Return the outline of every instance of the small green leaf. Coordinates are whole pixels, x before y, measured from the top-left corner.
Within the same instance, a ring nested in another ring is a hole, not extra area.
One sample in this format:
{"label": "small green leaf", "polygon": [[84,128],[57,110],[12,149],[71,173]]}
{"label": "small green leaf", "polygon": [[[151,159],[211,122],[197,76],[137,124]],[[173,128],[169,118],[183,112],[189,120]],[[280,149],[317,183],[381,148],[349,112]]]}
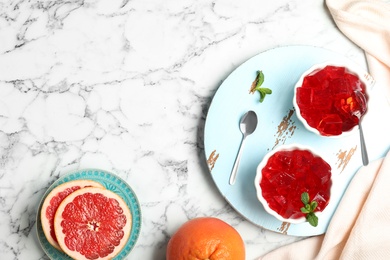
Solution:
{"label": "small green leaf", "polygon": [[301,207],[301,212],[305,214],[307,214],[311,212],[304,207]]}
{"label": "small green leaf", "polygon": [[305,206],[306,207],[304,208],[310,212],[312,212],[311,207],[311,205],[310,204],[306,204]]}
{"label": "small green leaf", "polygon": [[264,92],[266,94],[272,94],[272,90],[268,88],[261,88]]}
{"label": "small green leaf", "polygon": [[265,98],[266,94],[260,90],[259,89],[260,97],[260,102],[263,102],[264,98]]}
{"label": "small green leaf", "polygon": [[265,77],[262,71],[257,71],[256,78],[252,84],[250,92],[251,93],[258,91],[260,95],[260,103],[262,103],[267,95],[270,94],[272,94],[272,90],[268,88],[262,88],[261,86],[264,82]]}
{"label": "small green leaf", "polygon": [[302,203],[306,205],[307,203],[308,205],[310,201],[309,194],[307,192],[303,192],[301,195],[301,199]]}
{"label": "small green leaf", "polygon": [[315,228],[318,224],[318,218],[312,211],[310,214],[309,212],[306,216],[306,218],[310,225],[314,226]]}
{"label": "small green leaf", "polygon": [[317,208],[318,204],[317,202],[313,200],[310,204],[311,211],[314,212],[315,209]]}
{"label": "small green leaf", "polygon": [[264,80],[264,75],[262,71],[257,71],[256,82],[256,88],[258,88],[263,84]]}

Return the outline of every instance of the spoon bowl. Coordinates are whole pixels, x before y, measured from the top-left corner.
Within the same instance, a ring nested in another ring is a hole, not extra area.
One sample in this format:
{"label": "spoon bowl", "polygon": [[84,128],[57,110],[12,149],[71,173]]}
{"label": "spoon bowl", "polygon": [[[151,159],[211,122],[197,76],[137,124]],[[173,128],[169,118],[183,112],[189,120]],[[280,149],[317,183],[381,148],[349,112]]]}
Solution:
{"label": "spoon bowl", "polygon": [[236,158],[230,177],[229,184],[232,185],[235,183],[236,178],[239,164],[241,156],[245,142],[246,137],[253,133],[255,131],[258,122],[256,113],[253,111],[249,111],[243,115],[240,121],[239,128],[243,135],[237,157]]}
{"label": "spoon bowl", "polygon": [[361,91],[356,90],[354,91],[356,98],[357,103],[358,101],[359,107],[360,109],[355,110],[353,111],[353,115],[354,115],[360,120],[366,112],[367,110],[367,100],[365,96]]}

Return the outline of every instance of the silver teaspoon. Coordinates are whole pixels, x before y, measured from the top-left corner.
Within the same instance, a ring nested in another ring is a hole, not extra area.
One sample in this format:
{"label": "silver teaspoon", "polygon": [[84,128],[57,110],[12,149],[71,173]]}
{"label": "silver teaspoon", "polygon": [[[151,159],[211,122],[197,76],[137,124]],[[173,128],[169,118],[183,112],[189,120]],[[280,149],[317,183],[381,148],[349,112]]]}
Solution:
{"label": "silver teaspoon", "polygon": [[235,181],[238,169],[241,156],[245,142],[246,137],[254,132],[256,128],[257,124],[257,116],[255,112],[253,111],[248,111],[241,119],[239,124],[240,130],[241,131],[243,135],[237,157],[236,158],[230,177],[229,184],[232,185],[236,182]]}
{"label": "silver teaspoon", "polygon": [[352,114],[358,118],[358,122],[359,128],[360,138],[361,152],[363,164],[364,166],[368,165],[369,161],[364,137],[363,133],[362,124],[361,125],[362,118],[365,113],[367,109],[367,103],[365,95],[362,92],[355,90],[355,94],[359,105],[359,109],[352,111]]}

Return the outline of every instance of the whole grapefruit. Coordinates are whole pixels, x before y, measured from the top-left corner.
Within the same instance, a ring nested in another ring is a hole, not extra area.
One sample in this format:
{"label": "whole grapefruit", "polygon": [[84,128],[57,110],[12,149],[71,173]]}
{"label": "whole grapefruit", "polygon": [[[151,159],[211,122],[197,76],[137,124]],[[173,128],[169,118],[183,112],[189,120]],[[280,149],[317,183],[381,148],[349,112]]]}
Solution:
{"label": "whole grapefruit", "polygon": [[239,233],[231,226],[225,222],[217,218],[211,217],[203,217],[190,220],[183,224],[170,239],[167,246],[166,260],[203,260],[207,259],[212,260],[245,260],[245,245]]}

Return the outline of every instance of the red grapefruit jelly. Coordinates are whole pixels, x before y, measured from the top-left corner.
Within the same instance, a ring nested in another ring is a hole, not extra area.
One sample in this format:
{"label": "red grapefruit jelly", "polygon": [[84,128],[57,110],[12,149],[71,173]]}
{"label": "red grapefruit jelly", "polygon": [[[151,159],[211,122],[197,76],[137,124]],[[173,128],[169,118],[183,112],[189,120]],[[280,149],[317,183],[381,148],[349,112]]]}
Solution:
{"label": "red grapefruit jelly", "polygon": [[302,85],[296,89],[296,101],[300,111],[301,116],[305,119],[308,125],[318,130],[322,136],[334,136],[342,134],[342,132],[348,131],[358,124],[358,118],[350,112],[360,110],[363,114],[366,109],[359,108],[354,91],[356,90],[360,91],[367,97],[365,84],[361,81],[357,75],[350,72],[344,67],[331,66],[329,65],[324,68],[317,70],[304,77]]}
{"label": "red grapefruit jelly", "polygon": [[331,177],[331,166],[320,157],[315,155],[308,150],[293,149],[295,150],[284,150],[278,151],[269,158],[265,166],[262,170],[262,177],[260,183],[263,198],[267,201],[269,207],[285,219],[296,219],[304,216],[300,209],[304,206],[301,200],[301,193],[308,192],[310,199],[317,201],[318,205],[315,211],[323,211],[329,202],[330,196],[330,189],[332,184]]}

